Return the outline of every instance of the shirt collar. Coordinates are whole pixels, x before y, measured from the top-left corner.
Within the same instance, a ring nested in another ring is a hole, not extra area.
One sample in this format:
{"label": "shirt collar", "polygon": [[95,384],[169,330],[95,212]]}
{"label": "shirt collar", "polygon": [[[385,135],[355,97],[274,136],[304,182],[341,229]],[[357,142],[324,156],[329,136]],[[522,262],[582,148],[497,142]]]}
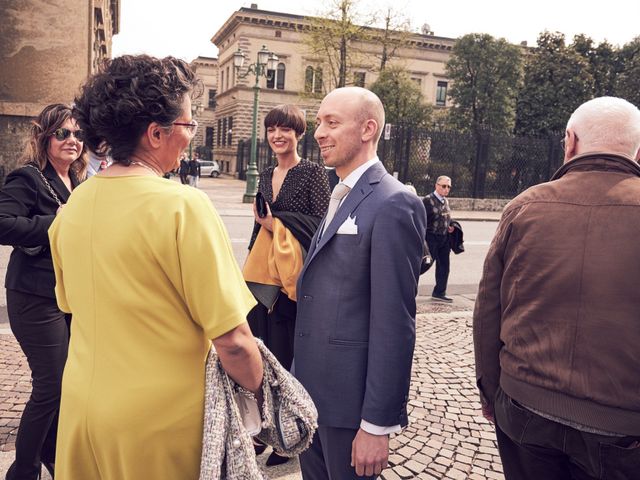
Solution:
{"label": "shirt collar", "polygon": [[442,203],[445,203],[445,198],[439,194],[434,190],[434,194],[437,199]]}
{"label": "shirt collar", "polygon": [[358,181],[365,172],[367,170],[376,163],[380,161],[376,155],[375,157],[360,166],[353,171],[343,180],[340,181],[351,189],[353,189]]}

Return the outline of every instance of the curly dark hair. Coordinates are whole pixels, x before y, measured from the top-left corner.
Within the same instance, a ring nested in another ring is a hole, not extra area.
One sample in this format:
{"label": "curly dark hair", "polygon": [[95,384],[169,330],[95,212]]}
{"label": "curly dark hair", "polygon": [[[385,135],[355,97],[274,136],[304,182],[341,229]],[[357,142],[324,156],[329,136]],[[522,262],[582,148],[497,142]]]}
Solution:
{"label": "curly dark hair", "polygon": [[197,96],[202,92],[202,84],[185,61],[172,57],[160,59],[145,55],[124,55],[105,62],[97,73],[91,76],[83,86],[79,95],[75,100],[73,115],[84,132],[88,147],[99,155],[109,154],[114,162],[128,165],[141,137],[150,123],[155,122],[164,127],[171,128],[173,122],[182,114],[184,95]]}

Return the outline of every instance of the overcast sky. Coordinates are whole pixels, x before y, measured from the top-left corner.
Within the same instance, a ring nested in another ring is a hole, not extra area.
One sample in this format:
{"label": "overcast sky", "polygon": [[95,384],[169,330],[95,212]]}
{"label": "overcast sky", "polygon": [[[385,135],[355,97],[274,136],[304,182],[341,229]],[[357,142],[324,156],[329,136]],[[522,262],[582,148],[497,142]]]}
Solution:
{"label": "overcast sky", "polygon": [[[599,42],[606,40],[615,45],[622,45],[640,35],[640,0],[539,0],[527,3],[516,0],[451,0],[447,1],[411,0],[396,0],[391,3],[393,7],[409,17],[414,31],[427,23],[436,36],[456,38],[467,33],[488,33],[495,37],[503,37],[516,44],[526,40],[530,46],[535,45],[538,34],[545,30],[563,32],[570,41],[575,34],[583,33]],[[189,61],[198,56],[217,57],[217,48],[209,41],[233,12],[244,6],[249,7],[252,2],[225,0],[121,0],[120,33],[113,38],[113,56],[129,53],[146,53],[157,56],[173,55]],[[257,0],[258,9],[305,15],[320,15],[331,0]],[[389,4],[389,0],[359,0],[362,11],[383,10]]]}

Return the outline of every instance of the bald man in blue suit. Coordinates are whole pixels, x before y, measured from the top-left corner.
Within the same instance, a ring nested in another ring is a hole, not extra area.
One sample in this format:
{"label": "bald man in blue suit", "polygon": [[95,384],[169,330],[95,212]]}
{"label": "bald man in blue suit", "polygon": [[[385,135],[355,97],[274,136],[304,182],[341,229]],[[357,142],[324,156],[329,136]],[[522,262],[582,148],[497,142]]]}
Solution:
{"label": "bald man in blue suit", "polygon": [[298,306],[295,343],[295,374],[311,395],[319,411],[319,427],[310,449],[300,456],[304,480],[347,480],[353,478],[375,478],[388,463],[389,434],[399,432],[407,423],[407,405],[415,337],[416,295],[426,227],[426,213],[422,202],[386,171],[376,154],[377,146],[384,124],[384,108],[376,95],[362,88],[348,87],[335,90],[324,98],[318,112],[315,136],[326,166],[335,168],[340,180],[332,195],[340,191],[343,195],[333,216],[331,206],[314,239],[298,281]]}

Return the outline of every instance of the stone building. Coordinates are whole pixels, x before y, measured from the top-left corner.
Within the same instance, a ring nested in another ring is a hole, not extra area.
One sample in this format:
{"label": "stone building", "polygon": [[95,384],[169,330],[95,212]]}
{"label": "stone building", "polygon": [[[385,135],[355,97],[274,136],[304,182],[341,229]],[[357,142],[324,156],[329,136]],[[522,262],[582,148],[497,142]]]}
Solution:
{"label": "stone building", "polygon": [[112,37],[119,31],[120,0],[1,0],[0,5],[0,16],[2,20],[0,30],[0,169],[9,170],[15,166],[21,154],[30,119],[37,115],[48,103],[70,103],[81,85],[88,75],[95,71],[100,61],[111,56]]}
{"label": "stone building", "polygon": [[201,96],[192,102],[192,112],[199,125],[196,135],[192,141],[192,147],[199,153],[201,158],[206,159],[211,159],[213,154],[214,145],[216,100],[218,80],[218,63],[216,58],[202,57],[200,56],[193,60],[190,65],[203,83],[203,90]]}
{"label": "stone building", "polygon": [[[245,76],[248,65],[256,62],[258,51],[264,46],[278,57],[277,65],[270,78],[261,77],[258,82],[261,89],[259,96],[258,138],[264,138],[263,118],[272,107],[284,103],[295,103],[304,110],[309,120],[313,119],[323,93],[330,91],[334,86],[330,84],[328,74],[322,75],[322,59],[316,58],[308,52],[304,42],[304,32],[309,26],[309,18],[299,15],[259,10],[255,4],[248,8],[242,8],[235,12],[213,36],[211,40],[219,49],[217,91],[215,113],[214,145],[215,157],[221,164],[224,172],[236,173],[237,141],[251,138],[255,75],[250,73]],[[426,101],[438,107],[446,107],[449,82],[445,73],[445,65],[450,55],[455,39],[438,37],[431,34],[411,33],[404,47],[399,50],[391,63],[403,67],[419,86]],[[381,44],[374,42],[357,44],[358,50],[362,52],[360,63],[348,75],[350,84],[368,87],[376,80],[378,57],[381,51]],[[245,65],[238,73],[234,67],[234,55],[239,48],[245,55]]]}

